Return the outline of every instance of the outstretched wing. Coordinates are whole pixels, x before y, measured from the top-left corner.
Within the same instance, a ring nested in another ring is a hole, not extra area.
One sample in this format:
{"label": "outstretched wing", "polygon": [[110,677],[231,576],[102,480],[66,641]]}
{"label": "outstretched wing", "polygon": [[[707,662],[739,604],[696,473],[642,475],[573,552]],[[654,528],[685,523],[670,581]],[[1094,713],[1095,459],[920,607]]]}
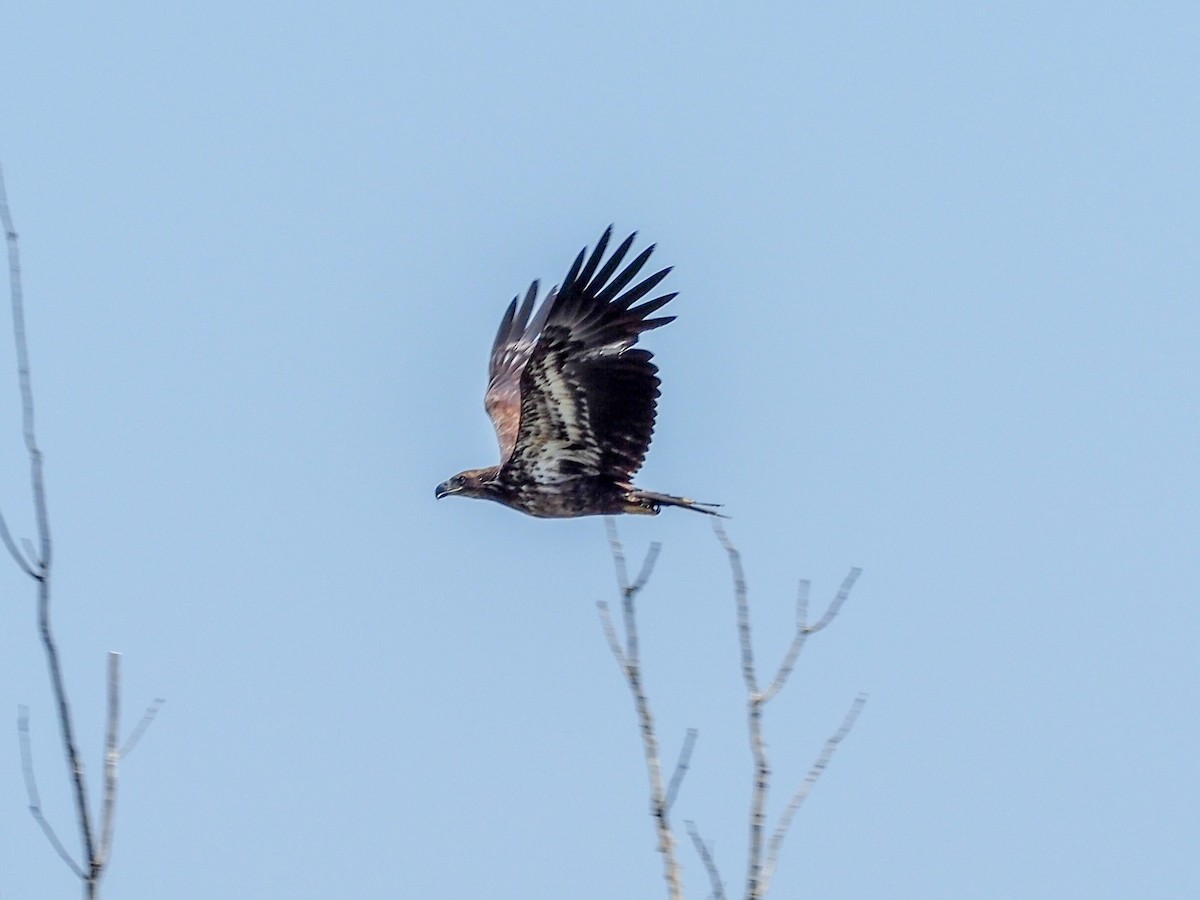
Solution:
{"label": "outstretched wing", "polygon": [[[671,269],[664,269],[629,287],[655,249],[649,247],[620,269],[636,235],[631,235],[600,265],[612,233],[608,228],[591,254],[581,250],[558,291],[552,292],[530,322],[534,287],[517,310],[515,300],[500,329],[508,337],[493,350],[493,371],[506,370],[509,352],[520,367],[517,424],[512,448],[502,464],[539,483],[553,483],[581,475],[602,475],[627,482],[642,465],[653,433],[660,382],[650,352],[632,348],[642,332],[668,324],[674,317],[647,318],[676,296],[670,293],[634,306],[662,281]],[[489,408],[505,413],[504,424],[493,414],[503,449],[512,414],[511,400],[512,376],[505,376],[489,392]],[[490,405],[494,389],[497,403]]]}
{"label": "outstretched wing", "polygon": [[485,408],[494,425],[500,449],[502,465],[509,457],[516,442],[521,413],[521,376],[555,296],[553,289],[531,322],[530,317],[538,292],[538,281],[534,280],[518,308],[519,297],[514,297],[501,322],[492,347],[489,368],[489,384],[485,396]]}

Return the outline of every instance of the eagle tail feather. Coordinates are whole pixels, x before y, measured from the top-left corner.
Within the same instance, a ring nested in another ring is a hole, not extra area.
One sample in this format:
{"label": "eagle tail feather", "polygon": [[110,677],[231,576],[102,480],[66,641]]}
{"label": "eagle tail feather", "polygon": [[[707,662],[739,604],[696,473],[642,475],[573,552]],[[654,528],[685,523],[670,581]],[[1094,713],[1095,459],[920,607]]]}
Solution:
{"label": "eagle tail feather", "polygon": [[649,514],[657,514],[661,506],[671,506],[688,509],[697,512],[722,518],[729,517],[717,511],[721,504],[699,502],[689,498],[636,489],[629,493],[628,497],[631,502],[625,512]]}

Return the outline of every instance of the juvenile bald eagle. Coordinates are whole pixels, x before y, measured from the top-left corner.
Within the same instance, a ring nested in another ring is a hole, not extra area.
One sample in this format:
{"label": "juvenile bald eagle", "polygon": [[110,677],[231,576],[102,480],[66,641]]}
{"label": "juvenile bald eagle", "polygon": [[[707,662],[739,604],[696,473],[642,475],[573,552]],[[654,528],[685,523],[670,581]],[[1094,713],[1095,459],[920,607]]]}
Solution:
{"label": "juvenile bald eagle", "polygon": [[647,318],[676,296],[672,292],[633,306],[657,287],[671,269],[664,269],[628,288],[655,249],[649,246],[621,269],[636,234],[628,236],[601,266],[612,230],[610,225],[589,257],[585,247],[574,261],[560,287],[552,289],[534,315],[539,283],[534,280],[520,304],[515,296],[504,315],[491,351],[485,406],[495,428],[502,458],[500,465],[461,472],[436,487],[436,498],[455,494],[493,500],[534,516],[551,518],[628,513],[655,515],[666,505],[717,515],[711,504],[634,488],[631,480],[642,464],[652,438],[660,383],[650,351],[632,348],[641,333],[670,323],[674,316]]}

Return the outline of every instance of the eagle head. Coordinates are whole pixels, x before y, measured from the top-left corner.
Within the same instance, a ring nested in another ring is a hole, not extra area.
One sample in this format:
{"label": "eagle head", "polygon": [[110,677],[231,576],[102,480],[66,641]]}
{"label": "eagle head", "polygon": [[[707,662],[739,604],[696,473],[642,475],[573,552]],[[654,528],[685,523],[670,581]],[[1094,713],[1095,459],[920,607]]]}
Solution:
{"label": "eagle head", "polygon": [[451,495],[459,495],[480,498],[491,498],[495,483],[494,479],[498,472],[498,466],[490,468],[464,471],[443,482],[436,487],[435,492],[436,499]]}

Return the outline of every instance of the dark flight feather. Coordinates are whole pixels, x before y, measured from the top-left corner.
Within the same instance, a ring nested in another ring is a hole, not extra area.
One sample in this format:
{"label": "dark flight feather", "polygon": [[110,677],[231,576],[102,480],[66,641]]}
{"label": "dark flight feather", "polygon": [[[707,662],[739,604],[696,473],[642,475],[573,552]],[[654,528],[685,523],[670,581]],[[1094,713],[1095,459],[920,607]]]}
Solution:
{"label": "dark flight feather", "polygon": [[643,463],[654,431],[660,382],[650,351],[634,347],[642,333],[670,323],[675,316],[648,318],[677,296],[674,292],[645,300],[671,272],[667,267],[635,282],[655,249],[652,244],[622,267],[637,233],[630,235],[604,260],[613,231],[610,225],[589,255],[586,248],[575,258],[560,287],[552,289],[534,313],[539,284],[534,280],[523,299],[515,296],[503,316],[492,347],[485,407],[493,422],[501,452],[500,466],[463,473],[440,486],[437,494],[460,493],[493,499],[536,516],[556,517],[627,512],[653,514],[666,504],[716,515],[710,505],[671,495],[638,491],[630,482]]}

